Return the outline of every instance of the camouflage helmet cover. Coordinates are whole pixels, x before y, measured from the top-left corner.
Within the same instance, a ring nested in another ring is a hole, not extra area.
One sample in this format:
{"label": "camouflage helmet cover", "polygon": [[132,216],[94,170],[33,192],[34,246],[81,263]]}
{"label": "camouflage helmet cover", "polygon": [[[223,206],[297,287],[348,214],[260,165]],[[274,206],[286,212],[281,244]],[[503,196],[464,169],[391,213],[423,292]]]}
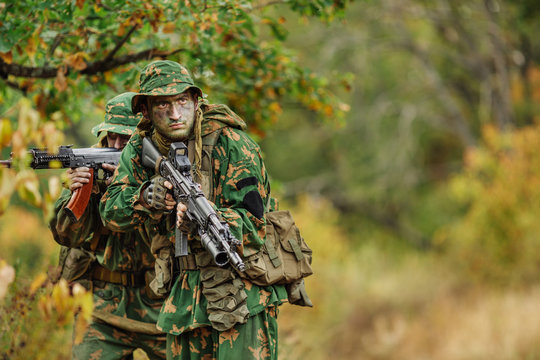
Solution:
{"label": "camouflage helmet cover", "polygon": [[141,72],[139,83],[140,91],[132,100],[132,106],[133,112],[139,112],[142,99],[147,96],[168,96],[180,94],[189,89],[194,89],[197,93],[199,97],[202,97],[202,90],[195,85],[187,69],[178,63],[170,60],[159,60],[149,63]]}
{"label": "camouflage helmet cover", "polygon": [[137,125],[142,118],[142,114],[134,114],[131,109],[132,98],[137,94],[133,92],[127,92],[116,96],[107,102],[106,107],[106,111],[104,121],[92,129],[93,135],[98,136],[104,131],[127,135],[131,136],[135,130]]}

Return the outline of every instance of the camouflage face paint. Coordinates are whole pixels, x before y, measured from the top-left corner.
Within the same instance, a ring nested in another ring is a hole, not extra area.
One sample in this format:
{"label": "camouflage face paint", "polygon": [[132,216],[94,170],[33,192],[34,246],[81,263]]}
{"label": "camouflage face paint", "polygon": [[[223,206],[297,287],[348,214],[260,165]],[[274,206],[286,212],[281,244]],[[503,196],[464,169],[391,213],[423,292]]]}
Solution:
{"label": "camouflage face paint", "polygon": [[165,138],[172,141],[183,141],[187,139],[193,129],[197,103],[189,91],[177,95],[171,96],[159,96],[150,98],[148,115],[154,124],[156,130]]}

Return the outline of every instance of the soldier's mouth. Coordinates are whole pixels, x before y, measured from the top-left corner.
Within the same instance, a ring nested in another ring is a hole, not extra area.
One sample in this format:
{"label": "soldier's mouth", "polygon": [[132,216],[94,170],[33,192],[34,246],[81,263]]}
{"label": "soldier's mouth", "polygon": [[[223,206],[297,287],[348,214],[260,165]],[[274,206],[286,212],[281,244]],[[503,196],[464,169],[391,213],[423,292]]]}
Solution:
{"label": "soldier's mouth", "polygon": [[176,122],[169,125],[169,127],[173,129],[180,129],[185,127],[185,123],[183,122]]}

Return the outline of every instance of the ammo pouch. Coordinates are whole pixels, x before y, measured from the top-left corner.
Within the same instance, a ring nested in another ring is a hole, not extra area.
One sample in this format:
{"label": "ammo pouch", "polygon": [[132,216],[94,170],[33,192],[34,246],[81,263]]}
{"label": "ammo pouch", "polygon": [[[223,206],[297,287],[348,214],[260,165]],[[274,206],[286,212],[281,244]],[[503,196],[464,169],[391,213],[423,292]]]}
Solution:
{"label": "ammo pouch", "polygon": [[256,285],[265,286],[277,284],[291,284],[297,282],[313,273],[311,266],[312,251],[301,236],[292,216],[288,210],[282,210],[280,211],[273,211],[265,213],[266,223],[266,240],[261,250],[257,253],[248,257],[245,259],[246,269],[245,274],[248,279]]}
{"label": "ammo pouch", "polygon": [[77,248],[71,248],[62,246],[61,249],[60,255],[61,277],[71,283],[76,281],[88,289],[91,289],[90,270],[96,258],[92,252]]}
{"label": "ammo pouch", "polygon": [[207,306],[208,318],[211,323],[213,328],[219,331],[225,331],[231,328],[237,324],[244,324],[249,316],[249,311],[247,305],[247,296],[244,283],[230,267],[222,268],[214,265],[212,256],[206,251],[195,254],[197,264],[200,268],[200,277],[202,284],[202,292],[207,301]]}
{"label": "ammo pouch", "polygon": [[[170,247],[165,247],[160,249],[156,255],[154,272],[147,272],[146,281],[150,281],[149,286],[151,290],[155,295],[150,298],[160,298],[169,293],[172,284],[173,266],[173,249]],[[150,291],[146,293],[150,296]]]}

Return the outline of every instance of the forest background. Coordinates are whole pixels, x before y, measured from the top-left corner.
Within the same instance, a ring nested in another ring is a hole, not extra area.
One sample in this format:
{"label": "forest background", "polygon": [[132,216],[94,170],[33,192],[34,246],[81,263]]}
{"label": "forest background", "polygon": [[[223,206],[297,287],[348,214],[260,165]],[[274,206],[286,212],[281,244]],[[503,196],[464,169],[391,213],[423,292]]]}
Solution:
{"label": "forest background", "polygon": [[26,1],[0,3],[0,149],[3,160],[13,153],[14,167],[0,171],[0,359],[69,359],[73,313],[79,311],[87,318],[92,305],[87,293],[50,280],[59,251],[46,225],[51,206],[60,190],[63,170],[30,170],[24,160],[28,146],[54,149],[62,143],[84,148],[96,143],[89,130],[103,119],[104,102],[120,92],[137,89],[138,72],[151,58],[168,58],[185,64],[212,101],[227,103],[247,120],[251,135],[261,143],[275,194],[283,207],[291,209],[313,253],[314,275],[305,280],[314,308],[283,306],[280,315],[280,359],[540,359],[540,246],[540,186],[540,118],[540,37],[540,3],[536,1],[392,0],[343,2],[319,0],[261,1],[83,1]]}

